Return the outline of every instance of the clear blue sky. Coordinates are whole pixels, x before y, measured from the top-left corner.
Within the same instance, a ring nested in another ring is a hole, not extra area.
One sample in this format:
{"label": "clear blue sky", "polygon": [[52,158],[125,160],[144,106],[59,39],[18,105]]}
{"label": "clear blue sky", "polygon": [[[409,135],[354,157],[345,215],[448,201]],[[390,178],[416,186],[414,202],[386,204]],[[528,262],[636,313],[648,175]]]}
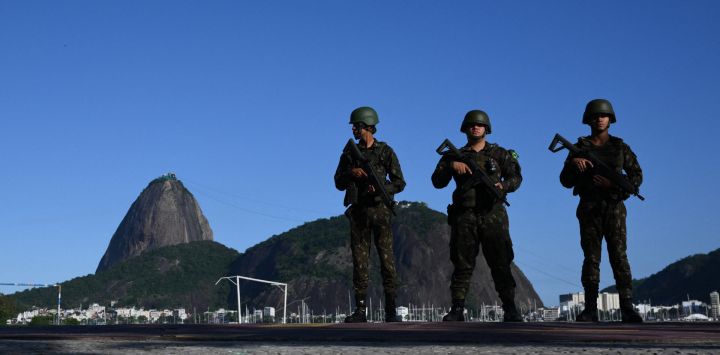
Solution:
{"label": "clear blue sky", "polygon": [[[720,248],[717,212],[719,170],[715,138],[719,130],[720,74],[720,1],[515,1],[511,2],[475,1],[0,1],[0,276],[0,282],[57,282],[93,272],[126,210],[150,180],[172,170],[197,197],[218,241],[240,251],[304,222],[343,213],[342,194],[334,189],[332,178],[343,143],[351,136],[348,117],[353,108],[370,104],[381,114],[377,137],[390,143],[398,154],[408,185],[398,199],[424,202],[442,212],[450,199],[450,189],[434,190],[429,179],[438,158],[434,150],[445,137],[462,144],[458,125],[467,110],[481,108],[490,114],[494,128],[489,140],[518,151],[525,179],[520,189],[510,196],[510,220],[517,261],[546,303],[557,304],[557,294],[580,290],[581,253],[575,210],[577,199],[557,181],[564,154],[551,154],[546,147],[556,131],[573,140],[589,131],[580,121],[585,102],[599,96],[612,100],[619,120],[610,132],[625,139],[638,155],[646,176],[642,189],[647,201],[628,200],[628,253],[635,278],[646,277],[679,258]],[[605,252],[600,286],[614,283]]]}

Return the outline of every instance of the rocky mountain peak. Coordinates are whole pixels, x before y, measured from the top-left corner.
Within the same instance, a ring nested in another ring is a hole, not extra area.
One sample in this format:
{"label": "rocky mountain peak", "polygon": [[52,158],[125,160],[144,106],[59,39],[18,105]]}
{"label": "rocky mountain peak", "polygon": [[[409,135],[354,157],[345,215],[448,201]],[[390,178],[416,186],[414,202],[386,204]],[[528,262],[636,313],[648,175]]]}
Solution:
{"label": "rocky mountain peak", "polygon": [[213,240],[213,234],[208,222],[194,197],[177,178],[173,172],[152,180],[133,203],[115,232],[104,255],[99,264],[96,272],[104,271],[117,263],[152,249],[203,240]]}

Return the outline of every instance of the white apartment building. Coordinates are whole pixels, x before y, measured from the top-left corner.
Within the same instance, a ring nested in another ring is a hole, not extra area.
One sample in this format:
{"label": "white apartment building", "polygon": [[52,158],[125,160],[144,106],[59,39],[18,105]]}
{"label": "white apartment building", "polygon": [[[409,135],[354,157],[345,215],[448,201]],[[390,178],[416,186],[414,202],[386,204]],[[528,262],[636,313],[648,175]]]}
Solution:
{"label": "white apartment building", "polygon": [[598,299],[597,303],[598,305],[598,309],[602,311],[607,311],[616,310],[620,308],[619,295],[618,293],[610,293],[604,292],[598,295]]}

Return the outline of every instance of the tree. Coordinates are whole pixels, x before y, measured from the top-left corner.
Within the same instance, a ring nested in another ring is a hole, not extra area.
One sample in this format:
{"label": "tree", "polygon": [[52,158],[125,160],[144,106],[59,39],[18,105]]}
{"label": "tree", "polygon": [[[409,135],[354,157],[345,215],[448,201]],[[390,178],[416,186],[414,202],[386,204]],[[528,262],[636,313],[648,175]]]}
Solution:
{"label": "tree", "polygon": [[80,321],[74,318],[66,318],[64,321],[64,325],[80,325]]}
{"label": "tree", "polygon": [[6,320],[15,317],[17,313],[14,300],[11,298],[0,294],[0,326],[4,326],[6,324]]}
{"label": "tree", "polygon": [[45,326],[53,324],[54,320],[54,316],[50,315],[47,315],[43,316],[37,316],[33,317],[30,323],[31,326]]}

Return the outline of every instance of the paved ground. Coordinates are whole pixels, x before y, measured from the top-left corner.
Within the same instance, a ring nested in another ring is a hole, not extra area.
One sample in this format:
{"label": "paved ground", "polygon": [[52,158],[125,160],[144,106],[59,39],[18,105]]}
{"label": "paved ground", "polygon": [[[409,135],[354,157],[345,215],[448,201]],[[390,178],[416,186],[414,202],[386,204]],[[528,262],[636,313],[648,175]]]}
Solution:
{"label": "paved ground", "polygon": [[189,354],[326,354],[371,354],[375,355],[392,354],[581,354],[585,355],[604,354],[645,354],[649,355],[662,354],[720,354],[720,347],[666,347],[662,346],[604,345],[587,344],[574,346],[562,345],[500,345],[454,344],[429,345],[425,343],[413,344],[385,345],[381,346],[371,343],[347,344],[327,344],[285,343],[275,344],[244,342],[180,342],[97,339],[78,340],[25,341],[19,340],[0,341],[0,353],[63,354]]}
{"label": "paved ground", "polygon": [[266,326],[248,325],[221,326],[211,325],[176,325],[46,327],[40,328],[22,327],[0,328],[0,353],[59,353],[92,354],[160,353],[173,354],[215,353],[224,354],[427,354],[678,354],[720,354],[720,323],[673,323],[630,325],[615,323],[585,324],[569,323],[403,323],[396,324],[270,325]]}

